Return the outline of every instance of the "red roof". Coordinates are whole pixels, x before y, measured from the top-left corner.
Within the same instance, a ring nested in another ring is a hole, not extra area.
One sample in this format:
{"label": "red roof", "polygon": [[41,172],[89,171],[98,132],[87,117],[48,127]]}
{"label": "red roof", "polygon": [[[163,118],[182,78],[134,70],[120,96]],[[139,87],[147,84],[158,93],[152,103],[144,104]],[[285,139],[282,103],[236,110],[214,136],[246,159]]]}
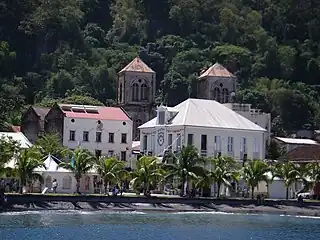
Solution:
{"label": "red roof", "polygon": [[122,69],[119,73],[126,72],[141,72],[150,73],[154,73],[154,71],[138,57],[137,57],[131,61],[127,66]]}
{"label": "red roof", "polygon": [[309,162],[316,161],[320,160],[320,145],[306,145],[304,146],[299,146],[288,152],[284,157],[287,158],[292,161],[297,162]]}
{"label": "red roof", "polygon": [[121,108],[113,107],[95,106],[81,105],[59,104],[61,110],[65,113],[66,117],[73,118],[93,119],[102,120],[110,120],[123,121],[127,121],[131,119],[128,116]]}
{"label": "red roof", "polygon": [[203,73],[200,75],[199,79],[206,77],[233,77],[235,76],[231,73],[224,67],[220,64],[218,63],[216,63],[208,69]]}

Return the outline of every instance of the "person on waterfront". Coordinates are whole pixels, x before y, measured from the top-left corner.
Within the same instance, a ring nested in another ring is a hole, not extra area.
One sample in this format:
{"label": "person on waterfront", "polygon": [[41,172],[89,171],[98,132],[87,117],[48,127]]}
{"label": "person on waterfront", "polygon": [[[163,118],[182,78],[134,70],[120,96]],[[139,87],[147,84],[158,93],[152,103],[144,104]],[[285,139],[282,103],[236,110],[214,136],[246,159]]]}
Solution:
{"label": "person on waterfront", "polygon": [[52,183],[53,194],[54,192],[55,194],[58,186],[57,180],[55,178]]}

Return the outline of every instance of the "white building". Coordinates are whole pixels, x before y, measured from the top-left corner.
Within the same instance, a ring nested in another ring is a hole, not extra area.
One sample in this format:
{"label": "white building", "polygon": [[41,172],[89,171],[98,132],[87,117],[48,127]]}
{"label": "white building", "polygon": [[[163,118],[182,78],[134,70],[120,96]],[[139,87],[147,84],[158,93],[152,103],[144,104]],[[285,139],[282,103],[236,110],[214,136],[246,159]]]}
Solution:
{"label": "white building", "polygon": [[298,147],[303,146],[318,145],[318,143],[314,140],[310,139],[294,138],[293,138],[275,137],[274,139],[283,147],[285,148],[286,152],[288,152]]}
{"label": "white building", "polygon": [[132,150],[131,152],[132,144],[132,121],[128,116],[121,108],[100,106],[91,106],[59,104],[60,109],[64,112],[63,127],[63,135],[62,139],[63,145],[71,149],[74,149],[79,146],[89,150],[97,156],[116,156],[119,160],[126,161],[130,165],[129,159],[131,158]]}
{"label": "white building", "polygon": [[20,148],[24,149],[32,147],[33,145],[26,137],[22,132],[0,132],[0,138],[8,139],[9,140],[16,141],[20,146]]}
{"label": "white building", "polygon": [[157,117],[140,126],[140,139],[141,143],[140,150],[145,153],[160,156],[167,150],[179,151],[182,146],[188,144],[192,144],[196,146],[202,155],[213,156],[217,156],[219,153],[233,157],[238,161],[242,161],[246,153],[248,159],[264,159],[265,155],[265,138],[266,130],[223,105],[213,100],[195,99],[188,99],[174,107],[169,107],[159,106],[157,112]]}
{"label": "white building", "polygon": [[253,122],[254,123],[265,129],[266,129],[265,139],[266,143],[270,143],[271,131],[271,114],[262,112],[261,111],[260,109],[255,109],[251,108],[251,104],[228,103],[227,103],[224,104],[224,105],[234,111]]}

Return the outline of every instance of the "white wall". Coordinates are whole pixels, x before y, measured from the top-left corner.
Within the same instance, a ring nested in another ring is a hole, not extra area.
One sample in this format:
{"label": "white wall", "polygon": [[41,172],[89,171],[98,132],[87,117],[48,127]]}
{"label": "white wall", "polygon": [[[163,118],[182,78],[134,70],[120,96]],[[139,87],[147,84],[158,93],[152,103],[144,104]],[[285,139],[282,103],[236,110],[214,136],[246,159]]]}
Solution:
{"label": "white wall", "polygon": [[[234,158],[240,162],[240,142],[242,137],[246,138],[246,142],[247,154],[248,159],[253,158],[253,146],[254,138],[258,139],[257,140],[259,152],[259,158],[264,159],[265,155],[265,149],[264,132],[256,131],[233,130],[229,129],[205,128],[198,127],[182,126],[158,126],[154,128],[141,129],[140,134],[141,134],[140,139],[141,142],[140,147],[141,151],[143,151],[144,145],[143,143],[145,134],[148,138],[148,146],[147,150],[152,152],[155,156],[163,153],[164,149],[168,148],[168,134],[172,133],[172,138],[173,144],[172,148],[174,152],[177,146],[177,142],[173,142],[176,140],[178,134],[181,134],[181,146],[186,145],[188,138],[188,134],[193,134],[193,143],[200,152],[201,146],[201,135],[207,135],[207,156],[213,156],[215,151],[214,140],[214,136],[221,136],[221,155],[228,155],[227,147],[228,143],[228,137],[233,137],[233,148]],[[159,146],[158,141],[157,143],[158,133],[162,131],[164,134],[164,142],[163,146]]]}
{"label": "white wall", "polygon": [[[95,150],[101,150],[103,155],[108,155],[108,151],[112,150],[116,156],[120,157],[121,151],[126,151],[127,155],[126,156],[127,161],[131,157],[132,139],[132,121],[100,120],[103,124],[102,137],[101,142],[96,142],[97,123],[98,119],[75,118],[73,123],[71,120],[72,118],[65,117],[64,122],[63,145],[71,149],[75,149],[80,144],[81,147],[89,150],[93,153],[95,153]],[[89,131],[89,141],[84,143],[83,139],[83,131]],[[121,134],[123,133],[127,134],[127,143],[121,143]],[[70,131],[75,131],[75,141],[69,141]],[[109,143],[109,133],[114,133],[114,143]]]}

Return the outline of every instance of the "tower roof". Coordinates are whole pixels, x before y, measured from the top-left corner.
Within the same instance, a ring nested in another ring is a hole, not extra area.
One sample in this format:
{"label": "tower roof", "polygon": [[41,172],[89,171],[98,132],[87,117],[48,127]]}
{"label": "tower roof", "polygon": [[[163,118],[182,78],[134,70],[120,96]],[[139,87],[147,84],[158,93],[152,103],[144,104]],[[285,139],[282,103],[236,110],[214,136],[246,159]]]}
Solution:
{"label": "tower roof", "polygon": [[127,66],[122,69],[119,73],[126,72],[137,72],[152,73],[156,73],[146,64],[138,57],[137,57],[131,61]]}
{"label": "tower roof", "polygon": [[209,68],[203,73],[200,75],[199,79],[206,77],[236,77],[231,73],[224,67],[221,64],[217,63],[216,63]]}

